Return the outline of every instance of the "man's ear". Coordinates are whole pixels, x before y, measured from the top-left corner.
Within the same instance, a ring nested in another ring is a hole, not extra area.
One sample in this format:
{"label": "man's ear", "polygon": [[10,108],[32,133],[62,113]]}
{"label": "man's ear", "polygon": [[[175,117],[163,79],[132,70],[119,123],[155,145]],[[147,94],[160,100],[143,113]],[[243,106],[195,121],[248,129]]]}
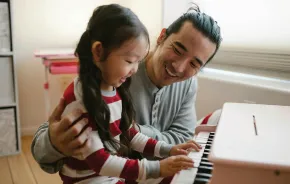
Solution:
{"label": "man's ear", "polygon": [[157,45],[159,45],[165,40],[167,36],[166,34],[166,30],[167,29],[163,28],[157,40]]}
{"label": "man's ear", "polygon": [[103,50],[102,43],[98,41],[95,41],[92,45],[91,51],[92,51],[93,58],[95,63],[96,64],[101,61],[103,53]]}

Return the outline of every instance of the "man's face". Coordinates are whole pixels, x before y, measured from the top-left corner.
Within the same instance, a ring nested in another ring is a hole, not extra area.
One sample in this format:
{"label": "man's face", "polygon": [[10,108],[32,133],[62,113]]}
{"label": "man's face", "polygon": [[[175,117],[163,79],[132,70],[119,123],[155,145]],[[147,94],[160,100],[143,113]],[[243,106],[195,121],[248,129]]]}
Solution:
{"label": "man's face", "polygon": [[197,73],[201,68],[206,63],[216,50],[216,44],[211,41],[195,28],[193,26],[191,22],[185,22],[180,29],[178,33],[174,33],[165,39],[166,36],[165,29],[161,32],[157,42],[158,46],[152,57],[152,73],[153,79],[151,79],[156,86],[161,87],[173,84],[173,83],[183,81],[197,74]]}

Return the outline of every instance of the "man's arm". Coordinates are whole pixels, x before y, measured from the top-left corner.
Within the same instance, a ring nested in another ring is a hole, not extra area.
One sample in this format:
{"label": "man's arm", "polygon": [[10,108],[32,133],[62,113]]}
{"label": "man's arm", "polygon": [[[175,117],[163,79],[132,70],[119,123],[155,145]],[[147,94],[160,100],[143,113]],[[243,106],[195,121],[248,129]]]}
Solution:
{"label": "man's arm", "polygon": [[49,173],[55,173],[59,171],[64,163],[63,159],[64,157],[73,155],[86,145],[86,141],[91,131],[92,130],[88,127],[83,131],[87,124],[87,120],[84,118],[80,118],[83,111],[76,109],[71,113],[61,118],[63,112],[65,107],[64,99],[61,99],[59,105],[55,108],[53,112],[49,118],[48,122],[41,125],[35,134],[31,147],[31,151],[33,156],[43,170]]}
{"label": "man's arm", "polygon": [[31,149],[32,154],[34,158],[39,164],[40,166],[44,171],[52,174],[58,172],[61,168],[63,164],[63,159],[65,156],[54,148],[51,143],[50,140],[49,134],[48,132],[49,126],[48,122],[45,122],[45,123],[41,125],[35,134],[35,135],[32,142]]}
{"label": "man's arm", "polygon": [[141,132],[148,136],[153,138],[159,141],[165,141],[166,143],[173,144],[173,145],[183,143],[191,139],[192,139],[194,130],[197,122],[195,106],[197,87],[197,82],[195,79],[191,79],[191,85],[178,113],[174,119],[172,124],[171,125],[168,130],[162,132],[157,129],[153,126],[149,125],[138,125]]}

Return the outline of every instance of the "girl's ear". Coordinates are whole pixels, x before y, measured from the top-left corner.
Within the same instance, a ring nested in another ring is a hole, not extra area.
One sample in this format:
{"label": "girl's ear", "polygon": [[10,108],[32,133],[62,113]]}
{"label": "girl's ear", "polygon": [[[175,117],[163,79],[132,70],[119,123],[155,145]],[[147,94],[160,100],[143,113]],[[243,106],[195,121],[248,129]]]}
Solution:
{"label": "girl's ear", "polygon": [[166,34],[166,30],[167,29],[163,28],[157,40],[157,45],[160,45],[165,39],[167,35]]}
{"label": "girl's ear", "polygon": [[103,50],[102,43],[98,41],[95,41],[92,45],[92,51],[91,49],[93,57],[95,64],[98,64],[101,60],[103,54]]}

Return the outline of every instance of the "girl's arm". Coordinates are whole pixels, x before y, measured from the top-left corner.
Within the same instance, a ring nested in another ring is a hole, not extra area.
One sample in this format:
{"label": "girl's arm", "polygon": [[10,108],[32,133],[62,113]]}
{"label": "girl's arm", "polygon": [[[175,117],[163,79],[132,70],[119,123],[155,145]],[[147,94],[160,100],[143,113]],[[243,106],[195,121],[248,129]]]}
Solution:
{"label": "girl's arm", "polygon": [[144,153],[145,156],[155,156],[161,158],[169,156],[170,150],[172,149],[173,145],[168,144],[163,141],[158,141],[147,136],[139,132],[133,127],[131,127],[128,131],[129,136],[131,145],[133,150],[137,151],[141,153]]}
{"label": "girl's arm", "polygon": [[135,180],[139,181],[144,180],[150,178],[158,178],[160,175],[160,165],[159,161],[149,161],[145,159],[140,160],[136,160],[128,159],[118,156],[112,155],[106,151],[97,131],[93,131],[89,139],[88,140],[85,152],[82,152],[82,156],[77,159],[85,158],[86,163],[88,164],[90,168],[100,175],[106,176],[110,176],[123,178],[129,180]]}

